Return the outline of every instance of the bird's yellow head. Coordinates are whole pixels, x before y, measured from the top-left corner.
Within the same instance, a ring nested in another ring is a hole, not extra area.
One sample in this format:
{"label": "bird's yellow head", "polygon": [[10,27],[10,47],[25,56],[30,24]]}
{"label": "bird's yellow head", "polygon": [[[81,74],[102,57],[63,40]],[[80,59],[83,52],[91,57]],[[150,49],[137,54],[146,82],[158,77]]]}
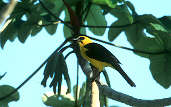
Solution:
{"label": "bird's yellow head", "polygon": [[81,47],[82,47],[90,43],[92,43],[92,40],[89,38],[85,36],[79,36],[79,37],[75,39],[79,45]]}

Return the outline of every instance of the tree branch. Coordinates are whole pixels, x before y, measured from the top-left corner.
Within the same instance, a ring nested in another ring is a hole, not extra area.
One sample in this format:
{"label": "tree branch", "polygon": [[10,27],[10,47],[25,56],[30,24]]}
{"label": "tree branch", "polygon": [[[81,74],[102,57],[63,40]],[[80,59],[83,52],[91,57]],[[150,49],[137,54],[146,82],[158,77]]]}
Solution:
{"label": "tree branch", "polygon": [[8,5],[3,8],[0,12],[0,26],[2,23],[6,18],[6,17],[10,15],[14,9],[17,2],[17,0],[11,0]]}
{"label": "tree branch", "polygon": [[91,87],[92,85],[91,96],[91,107],[100,107],[99,94],[99,89],[96,82],[94,81],[90,84],[92,84]]}
{"label": "tree branch", "polygon": [[124,94],[120,92],[118,92],[109,87],[105,85],[98,85],[100,90],[100,94],[101,93],[107,97],[112,99],[126,104],[131,106],[146,107],[159,107],[171,105],[171,97],[162,99],[148,100],[146,100],[135,98],[131,96]]}

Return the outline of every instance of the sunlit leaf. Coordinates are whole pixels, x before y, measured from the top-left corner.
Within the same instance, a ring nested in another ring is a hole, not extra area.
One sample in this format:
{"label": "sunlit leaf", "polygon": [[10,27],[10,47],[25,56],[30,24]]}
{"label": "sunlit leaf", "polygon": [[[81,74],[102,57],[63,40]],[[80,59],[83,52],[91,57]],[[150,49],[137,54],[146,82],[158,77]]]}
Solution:
{"label": "sunlit leaf", "polygon": [[158,19],[163,23],[167,30],[171,31],[171,16],[164,16]]}
{"label": "sunlit leaf", "polygon": [[[106,26],[107,24],[106,19],[105,21],[105,17],[102,12],[100,7],[96,5],[92,5],[86,20],[88,25],[99,26]],[[96,35],[100,35],[101,37],[104,33],[106,29],[104,28],[90,28],[88,29]]]}
{"label": "sunlit leaf", "polygon": [[106,5],[110,7],[111,8],[115,8],[115,7],[117,4],[117,0],[91,0],[92,2],[98,4],[102,5]]}

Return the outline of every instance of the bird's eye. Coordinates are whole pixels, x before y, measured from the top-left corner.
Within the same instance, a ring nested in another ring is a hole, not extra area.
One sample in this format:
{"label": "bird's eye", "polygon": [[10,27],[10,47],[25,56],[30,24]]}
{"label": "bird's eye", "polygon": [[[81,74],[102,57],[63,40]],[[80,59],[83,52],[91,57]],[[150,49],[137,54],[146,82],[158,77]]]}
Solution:
{"label": "bird's eye", "polygon": [[81,37],[78,39],[83,40],[84,40],[84,37]]}

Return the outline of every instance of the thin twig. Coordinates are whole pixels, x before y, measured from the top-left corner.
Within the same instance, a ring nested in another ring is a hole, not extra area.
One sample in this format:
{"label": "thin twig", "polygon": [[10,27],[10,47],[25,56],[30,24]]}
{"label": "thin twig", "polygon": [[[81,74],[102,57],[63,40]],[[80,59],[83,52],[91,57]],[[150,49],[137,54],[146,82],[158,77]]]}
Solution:
{"label": "thin twig", "polygon": [[30,76],[19,85],[16,89],[11,92],[10,92],[6,95],[0,98],[0,101],[5,99],[10,96],[16,92],[23,86],[36,74],[47,62],[51,56],[52,56],[63,47],[66,43],[72,39],[72,37],[67,39],[53,52],[39,67],[30,75]]}
{"label": "thin twig", "polygon": [[113,99],[113,100],[121,102],[131,106],[142,107],[162,107],[166,106],[171,105],[171,97],[167,98],[158,99],[150,100],[145,100],[133,97],[120,92],[118,92],[109,87],[105,85],[102,85],[98,84],[100,91],[100,93],[111,99]]}
{"label": "thin twig", "polygon": [[63,53],[66,49],[71,48],[72,45],[67,45],[69,46],[66,46],[59,50],[61,51],[58,52]]}
{"label": "thin twig", "polygon": [[133,22],[132,24],[128,24],[115,26],[101,26],[87,25],[79,25],[82,27],[95,28],[125,28],[133,25],[138,23],[138,21]]}
{"label": "thin twig", "polygon": [[72,54],[73,53],[75,52],[73,51],[71,51],[68,53],[67,54],[64,58],[66,60],[68,56]]}
{"label": "thin twig", "polygon": [[117,47],[123,49],[131,51],[137,53],[149,54],[153,55],[164,54],[169,53],[167,50],[158,52],[148,52],[139,50],[133,49],[127,47],[116,45],[112,43],[101,40],[95,38],[85,35],[81,34],[81,35],[89,37],[90,39],[98,41],[109,45]]}
{"label": "thin twig", "polygon": [[79,78],[79,64],[77,59],[77,75],[76,88],[76,96],[75,100],[76,98],[75,103],[75,107],[78,107],[78,99],[79,95],[78,94],[78,90]]}
{"label": "thin twig", "polygon": [[54,21],[54,22],[46,24],[37,24],[37,25],[42,27],[46,26],[55,25],[61,23],[61,21]]}

